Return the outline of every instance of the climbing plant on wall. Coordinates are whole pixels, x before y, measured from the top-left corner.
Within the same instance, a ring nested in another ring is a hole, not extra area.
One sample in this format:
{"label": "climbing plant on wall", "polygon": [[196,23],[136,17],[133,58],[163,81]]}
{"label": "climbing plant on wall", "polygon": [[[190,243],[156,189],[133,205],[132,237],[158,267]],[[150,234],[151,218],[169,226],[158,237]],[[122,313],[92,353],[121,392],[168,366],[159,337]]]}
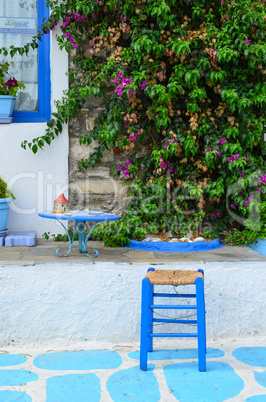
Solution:
{"label": "climbing plant on wall", "polygon": [[[103,152],[113,147],[124,156],[124,163],[114,167],[113,173],[125,179],[131,199],[128,208],[120,221],[100,227],[95,235],[103,236],[107,245],[124,244],[129,236],[142,239],[149,232],[168,231],[183,236],[189,231],[202,233],[207,237],[216,237],[226,232],[228,241],[243,244],[266,237],[265,202],[266,179],[264,130],[266,106],[266,44],[265,39],[266,25],[265,2],[257,0],[144,0],[140,1],[130,0],[47,0],[51,10],[50,19],[43,26],[31,46],[36,46],[37,40],[59,24],[62,32],[57,37],[60,48],[75,54],[73,61],[74,67],[69,71],[70,87],[63,98],[56,103],[57,109],[43,136],[22,144],[23,148],[29,148],[35,153],[61,133],[63,124],[76,114],[90,96],[104,97],[106,109],[95,120],[95,129],[80,138],[80,144],[89,145],[95,139],[98,144],[89,158],[80,161],[80,168],[94,167],[102,160]],[[11,48],[12,54],[27,52],[27,48],[21,49]],[[231,231],[238,228],[236,234]]]}

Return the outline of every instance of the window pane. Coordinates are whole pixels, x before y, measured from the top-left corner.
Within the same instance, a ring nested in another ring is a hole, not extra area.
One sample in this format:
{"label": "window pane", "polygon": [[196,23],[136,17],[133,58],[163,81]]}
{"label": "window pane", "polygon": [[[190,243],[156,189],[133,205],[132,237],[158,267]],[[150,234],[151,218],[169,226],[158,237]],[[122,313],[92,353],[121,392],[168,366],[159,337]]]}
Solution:
{"label": "window pane", "polygon": [[[17,46],[22,46],[30,42],[37,31],[37,0],[12,0],[0,0],[0,47],[8,47],[11,45]],[[22,111],[38,111],[38,49],[32,50],[29,51],[28,57],[16,55],[11,59],[14,63],[14,66],[11,66],[9,72],[9,77],[13,78],[14,77],[25,84],[26,89],[18,92],[17,99],[15,103],[15,110]],[[0,61],[3,61],[3,56],[0,56]]]}

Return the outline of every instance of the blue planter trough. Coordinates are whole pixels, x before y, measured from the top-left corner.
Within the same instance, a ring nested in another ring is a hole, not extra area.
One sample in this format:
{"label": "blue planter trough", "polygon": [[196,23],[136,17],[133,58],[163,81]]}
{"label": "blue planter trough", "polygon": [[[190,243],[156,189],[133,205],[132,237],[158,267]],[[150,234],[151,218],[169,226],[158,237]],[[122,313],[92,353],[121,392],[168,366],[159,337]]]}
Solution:
{"label": "blue planter trough", "polygon": [[10,203],[12,200],[12,198],[2,198],[4,199],[0,199],[0,231],[2,231],[6,230],[9,216]]}
{"label": "blue planter trough", "polygon": [[171,243],[163,241],[161,242],[157,242],[139,241],[131,240],[129,245],[124,246],[127,248],[138,250],[152,251],[159,252],[201,252],[223,248],[224,244],[219,239],[215,239],[210,242],[204,242],[180,243],[179,242]]}
{"label": "blue planter trough", "polygon": [[256,251],[265,256],[266,256],[266,239],[264,240],[258,239],[258,243],[256,244],[251,245],[247,246],[249,247],[255,251]]}
{"label": "blue planter trough", "polygon": [[1,122],[7,123],[12,121],[11,117],[13,112],[14,107],[14,103],[16,98],[15,96],[7,95],[0,95],[0,118]]}

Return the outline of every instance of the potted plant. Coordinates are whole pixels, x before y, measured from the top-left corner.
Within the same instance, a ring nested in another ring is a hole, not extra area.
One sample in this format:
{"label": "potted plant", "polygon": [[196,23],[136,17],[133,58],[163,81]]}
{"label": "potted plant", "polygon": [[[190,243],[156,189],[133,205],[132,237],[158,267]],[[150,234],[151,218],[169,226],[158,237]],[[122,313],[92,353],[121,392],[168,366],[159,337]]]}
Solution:
{"label": "potted plant", "polygon": [[9,213],[10,203],[15,197],[7,187],[7,183],[0,177],[0,233],[6,230],[9,216]]}
{"label": "potted plant", "polygon": [[[13,121],[12,115],[14,107],[14,103],[16,98],[16,95],[19,89],[25,89],[25,85],[14,78],[15,77],[6,79],[9,70],[10,64],[6,62],[7,63],[0,63],[0,123],[9,123]],[[10,63],[13,64],[15,63]]]}

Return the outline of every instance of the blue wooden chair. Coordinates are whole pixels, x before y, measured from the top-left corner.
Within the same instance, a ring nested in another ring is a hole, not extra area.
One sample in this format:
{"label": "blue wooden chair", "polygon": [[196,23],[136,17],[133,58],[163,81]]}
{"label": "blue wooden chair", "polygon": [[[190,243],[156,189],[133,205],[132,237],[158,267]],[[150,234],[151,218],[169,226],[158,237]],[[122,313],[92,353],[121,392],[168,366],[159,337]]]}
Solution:
{"label": "blue wooden chair", "polygon": [[[206,371],[206,332],[205,311],[204,288],[204,271],[200,269],[198,271],[176,270],[157,270],[149,267],[148,272],[142,282],[141,328],[140,351],[140,370],[147,370],[147,353],[153,351],[153,337],[198,337],[198,365],[199,371]],[[162,323],[193,324],[197,326],[197,332],[191,333],[157,333],[153,331],[153,323]],[[163,310],[171,309],[184,310],[196,310],[196,319],[192,320],[188,319],[154,318],[154,309]],[[174,286],[183,285],[190,285],[195,284],[196,292],[192,294],[166,293],[154,293],[154,285],[170,285]],[[159,297],[168,298],[170,297],[178,299],[195,298],[196,303],[192,304],[178,304],[162,305],[154,303],[154,299]]]}

